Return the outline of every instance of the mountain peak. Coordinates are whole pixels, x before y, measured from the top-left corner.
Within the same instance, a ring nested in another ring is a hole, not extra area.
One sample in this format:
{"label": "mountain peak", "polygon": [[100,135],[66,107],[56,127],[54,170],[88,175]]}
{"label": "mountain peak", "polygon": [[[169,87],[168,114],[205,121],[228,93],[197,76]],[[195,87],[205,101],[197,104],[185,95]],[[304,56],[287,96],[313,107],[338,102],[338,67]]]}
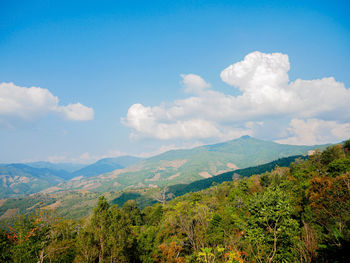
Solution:
{"label": "mountain peak", "polygon": [[248,139],[252,138],[252,137],[248,135],[243,135],[245,136],[241,136],[240,139]]}

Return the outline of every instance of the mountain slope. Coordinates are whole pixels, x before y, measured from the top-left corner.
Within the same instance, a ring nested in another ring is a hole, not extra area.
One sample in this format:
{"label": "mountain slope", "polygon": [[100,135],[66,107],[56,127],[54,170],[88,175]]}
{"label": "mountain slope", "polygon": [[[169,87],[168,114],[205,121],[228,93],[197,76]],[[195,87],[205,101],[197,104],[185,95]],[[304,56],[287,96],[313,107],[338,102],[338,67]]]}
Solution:
{"label": "mountain slope", "polygon": [[190,192],[200,191],[207,188],[211,187],[214,183],[218,184],[222,183],[226,181],[231,181],[235,178],[243,177],[247,177],[251,176],[255,174],[261,174],[266,172],[270,172],[276,168],[276,166],[281,167],[289,167],[291,163],[298,159],[302,159],[303,161],[307,157],[300,155],[296,155],[298,156],[293,156],[281,158],[277,160],[264,164],[228,172],[209,178],[196,181],[189,184],[181,184],[173,185],[168,188],[168,192],[173,194],[176,196],[180,196]]}
{"label": "mountain slope", "polygon": [[122,157],[110,158],[105,158],[98,161],[94,163],[76,171],[73,173],[73,177],[83,176],[86,177],[96,176],[105,173],[110,172],[117,169],[121,169],[129,166],[141,160],[141,158],[130,156],[120,156]]}
{"label": "mountain slope", "polygon": [[[5,200],[0,206],[0,219],[5,218],[13,212],[27,213],[37,208],[41,207],[45,209],[54,209],[57,214],[64,217],[78,219],[87,215],[94,205],[100,193],[79,190],[77,191],[64,191],[53,194],[46,194],[45,191],[36,194],[15,199],[13,198]],[[248,177],[253,175],[272,171],[277,165],[280,167],[287,167],[297,158],[306,158],[301,156],[294,156],[284,158],[265,164],[238,170],[221,174],[211,178],[201,180],[188,184],[179,184],[168,187],[168,193],[174,194],[173,198],[191,192],[196,192],[211,187],[214,182],[218,184],[227,181],[232,181],[232,178],[238,174],[242,177]],[[113,204],[117,204],[121,206],[129,200],[135,200],[139,206],[143,208],[157,202],[154,198],[155,193],[158,193],[160,189],[145,188],[133,189],[117,192],[113,191],[102,193]]]}
{"label": "mountain slope", "polygon": [[226,172],[267,163],[280,158],[296,155],[304,155],[309,151],[318,148],[323,148],[327,145],[306,146],[284,145],[269,141],[259,140],[248,136],[244,136],[238,139],[222,143],[212,145],[208,145],[185,150],[177,150],[169,151],[142,161],[127,168],[116,170],[112,172],[91,177],[72,180],[59,186],[61,190],[70,190],[79,189],[90,190],[100,192],[119,190],[127,188],[148,187],[153,187],[183,183],[190,183],[204,178],[208,178]]}
{"label": "mountain slope", "polygon": [[73,173],[67,171],[59,168],[74,169],[82,165],[66,164],[54,164],[47,162],[40,162],[25,164],[0,164],[0,198],[17,197],[38,192],[49,189],[48,191],[58,188],[55,186],[78,176],[87,177],[97,175],[112,171],[116,169],[120,169],[135,163],[140,160],[140,158],[128,156],[122,156],[124,157],[102,159],[91,165],[85,167]]}
{"label": "mountain slope", "polygon": [[26,163],[24,164],[35,168],[47,168],[53,170],[63,170],[67,172],[72,173],[86,166],[87,165],[82,164],[70,163],[54,163],[42,161],[37,162]]}
{"label": "mountain slope", "polygon": [[[298,159],[305,160],[307,157],[300,155],[297,156],[292,156],[283,158],[264,164],[228,172],[221,174],[215,176],[210,178],[200,180],[187,184],[180,184],[172,185],[168,187],[166,193],[170,195],[168,199],[172,199],[179,196],[192,192],[196,192],[212,187],[214,183],[216,184],[220,184],[224,182],[231,181],[236,179],[245,177],[249,177],[256,174],[262,174],[266,172],[270,172],[276,168],[276,166],[281,167],[289,167],[291,163]],[[113,204],[117,204],[122,207],[127,201],[131,200],[135,200],[139,206],[139,207],[143,208],[156,202],[158,202],[151,197],[156,196],[160,196],[159,192],[164,189],[151,189],[132,189],[123,191],[120,196],[113,200],[112,201]]]}
{"label": "mountain slope", "polygon": [[0,165],[0,198],[22,196],[22,195],[35,193],[47,188],[58,184],[64,181],[64,179],[70,174],[64,171],[58,171],[52,170],[45,168],[35,168],[22,164],[8,164],[6,165]]}

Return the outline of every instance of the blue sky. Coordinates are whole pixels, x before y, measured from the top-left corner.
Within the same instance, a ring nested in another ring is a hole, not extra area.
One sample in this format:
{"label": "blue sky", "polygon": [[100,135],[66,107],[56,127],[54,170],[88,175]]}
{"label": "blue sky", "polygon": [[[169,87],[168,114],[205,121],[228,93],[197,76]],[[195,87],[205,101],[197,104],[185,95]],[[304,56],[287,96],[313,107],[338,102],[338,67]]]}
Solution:
{"label": "blue sky", "polygon": [[[102,157],[129,154],[144,156],[179,147],[187,147],[233,139],[247,133],[258,138],[293,144],[312,144],[339,141],[350,136],[350,113],[346,106],[350,88],[350,4],[346,1],[79,1],[0,1],[0,162],[34,161],[38,160],[88,162]],[[242,68],[247,77],[241,78]],[[304,81],[295,83],[296,78]]]}

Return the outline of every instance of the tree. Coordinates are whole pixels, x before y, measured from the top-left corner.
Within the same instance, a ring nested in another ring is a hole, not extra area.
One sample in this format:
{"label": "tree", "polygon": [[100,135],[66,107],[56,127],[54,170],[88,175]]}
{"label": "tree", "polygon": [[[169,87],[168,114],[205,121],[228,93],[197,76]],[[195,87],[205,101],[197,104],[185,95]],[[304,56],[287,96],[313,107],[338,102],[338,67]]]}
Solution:
{"label": "tree", "polygon": [[10,231],[8,236],[12,243],[11,249],[11,253],[12,261],[17,262],[33,262],[33,259],[40,262],[41,260],[41,256],[45,247],[46,247],[49,241],[49,233],[52,221],[52,217],[48,212],[37,210],[32,213],[27,215],[20,215],[14,218],[14,222],[13,226],[9,226]]}
{"label": "tree", "polygon": [[336,145],[327,147],[327,149],[321,153],[321,162],[323,165],[327,165],[331,163],[333,161],[337,159],[340,159],[345,157],[345,154],[343,150],[343,146],[339,144]]}
{"label": "tree", "polygon": [[83,262],[81,263],[86,263],[95,262],[99,255],[98,244],[95,238],[93,230],[89,226],[85,228],[81,228],[78,235],[76,244],[77,248],[77,255],[74,261],[74,262],[78,263]]}
{"label": "tree", "polygon": [[101,196],[98,201],[87,227],[83,229],[79,235],[78,241],[80,242],[80,250],[79,248],[80,255],[78,259],[84,262],[92,262],[98,260],[98,262],[132,262],[134,252],[132,249],[135,233],[133,233],[131,227],[133,223],[133,218],[129,218],[134,210],[133,206],[126,205],[125,209],[121,209],[116,205],[111,207],[103,196]]}
{"label": "tree", "polygon": [[323,244],[320,244],[322,257],[328,258],[332,258],[336,261],[340,262],[348,257],[348,247],[350,244],[350,232],[349,228],[350,222],[350,190],[349,186],[350,180],[350,173],[348,172],[342,175],[334,177],[325,176],[315,177],[311,180],[311,184],[308,192],[309,196],[311,210],[316,218],[316,224],[322,227],[322,236]]}
{"label": "tree", "polygon": [[7,233],[1,229],[0,230],[0,262],[10,262],[11,260],[11,253],[10,255],[11,247],[12,243],[8,236],[8,233]]}
{"label": "tree", "polygon": [[134,200],[128,200],[123,206],[122,210],[131,221],[131,224],[134,226],[141,226],[143,223],[143,216],[140,209],[137,205],[136,201]]}
{"label": "tree", "polygon": [[153,199],[154,199],[164,205],[168,199],[171,199],[174,195],[173,193],[169,193],[169,188],[170,187],[166,186],[162,188],[161,188],[159,192],[157,192],[152,195]]}
{"label": "tree", "polygon": [[183,235],[185,235],[193,250],[198,252],[200,248],[204,248],[207,244],[207,231],[209,223],[211,216],[211,212],[207,205],[195,202],[178,202],[175,206],[173,211],[167,215],[169,218],[168,220],[170,228],[171,227]]}
{"label": "tree", "polygon": [[76,241],[78,226],[76,222],[72,220],[64,220],[60,219],[53,222],[51,225],[49,233],[48,232],[49,241],[46,247],[41,251],[40,258],[40,262],[45,262],[46,257],[50,262],[73,262],[76,255]]}
{"label": "tree", "polygon": [[259,192],[251,197],[248,207],[249,214],[248,221],[246,228],[246,235],[244,236],[250,247],[250,251],[255,261],[260,262],[276,262],[282,259],[292,262],[296,260],[296,246],[298,242],[298,230],[299,226],[297,221],[292,217],[295,210],[287,193],[279,188],[274,188],[270,187],[264,192]]}
{"label": "tree", "polygon": [[98,257],[100,262],[104,262],[104,260],[108,254],[108,245],[109,227],[111,223],[111,216],[109,208],[110,207],[107,201],[104,196],[100,196],[98,200],[97,205],[95,206],[91,220],[91,227],[93,231],[95,239],[96,239],[99,253]]}
{"label": "tree", "polygon": [[348,140],[346,140],[343,145],[344,151],[346,155],[349,155],[350,153],[350,139]]}
{"label": "tree", "polygon": [[176,242],[171,242],[170,246],[166,244],[162,244],[158,247],[161,252],[162,253],[158,256],[155,256],[155,262],[164,263],[182,263],[184,262],[184,258],[179,256],[182,250],[182,247],[176,244]]}
{"label": "tree", "polygon": [[130,214],[127,214],[124,209],[119,209],[118,206],[112,206],[111,209],[111,223],[109,227],[109,233],[108,238],[110,249],[110,258],[109,262],[132,262],[135,260],[137,249],[136,244],[133,248],[136,233],[133,232],[131,228],[133,225],[133,221],[135,221],[135,218],[130,218]]}

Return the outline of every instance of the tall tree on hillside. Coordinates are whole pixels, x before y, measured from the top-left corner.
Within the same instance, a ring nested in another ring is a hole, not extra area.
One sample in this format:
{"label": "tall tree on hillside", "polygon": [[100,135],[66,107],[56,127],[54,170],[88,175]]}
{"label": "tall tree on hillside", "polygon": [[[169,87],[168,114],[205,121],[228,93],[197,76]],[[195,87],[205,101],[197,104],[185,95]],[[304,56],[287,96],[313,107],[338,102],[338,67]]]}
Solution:
{"label": "tall tree on hillside", "polygon": [[316,217],[316,223],[321,226],[322,226],[324,235],[323,239],[325,243],[322,250],[326,253],[331,253],[333,258],[336,256],[339,260],[344,259],[349,256],[347,251],[350,244],[350,231],[349,227],[350,223],[350,191],[349,187],[350,179],[350,172],[345,172],[347,173],[334,177],[327,176],[315,177],[311,180],[311,185],[309,191],[309,198],[312,211]]}
{"label": "tall tree on hillside", "polygon": [[12,227],[10,227],[10,232],[8,236],[12,243],[11,249],[12,261],[15,262],[33,262],[33,259],[40,262],[41,258],[46,246],[50,242],[49,235],[50,228],[52,223],[50,214],[44,211],[37,210],[33,213],[28,215],[20,215],[14,218],[14,223]]}
{"label": "tall tree on hillside", "polygon": [[91,226],[93,227],[94,235],[98,245],[98,249],[99,253],[98,258],[99,258],[99,262],[103,262],[107,255],[108,251],[108,245],[109,227],[111,224],[111,214],[109,209],[110,207],[107,201],[104,196],[100,196],[98,200],[97,205],[95,206],[91,220]]}
{"label": "tall tree on hillside", "polygon": [[135,251],[133,251],[133,246],[135,238],[132,229],[131,230],[133,219],[123,210],[118,208],[118,206],[114,206],[110,208],[111,214],[111,223],[109,227],[109,238],[108,242],[110,249],[109,262],[135,262]]}
{"label": "tall tree on hillside", "polygon": [[277,262],[283,259],[290,262],[294,262],[296,259],[296,247],[298,244],[299,226],[297,221],[292,217],[295,209],[291,203],[290,198],[286,192],[278,188],[269,187],[266,192],[260,192],[252,196],[248,208],[249,214],[245,237],[250,247],[250,252],[253,256],[253,260],[259,262]]}
{"label": "tall tree on hillside", "polygon": [[165,186],[158,191],[160,192],[156,192],[152,195],[153,199],[154,199],[164,205],[166,202],[168,200],[174,197],[174,194],[169,192],[169,187],[167,186]]}
{"label": "tall tree on hillside", "polygon": [[[77,261],[89,262],[93,262],[97,260],[101,263],[104,262],[133,262],[134,255],[134,251],[132,251],[132,247],[134,239],[134,235],[131,229],[133,222],[132,216],[124,210],[114,206],[111,207],[105,197],[101,196],[98,201],[94,209],[88,226],[80,231],[78,240],[80,243],[80,254]],[[127,207],[126,210],[130,210]]]}

